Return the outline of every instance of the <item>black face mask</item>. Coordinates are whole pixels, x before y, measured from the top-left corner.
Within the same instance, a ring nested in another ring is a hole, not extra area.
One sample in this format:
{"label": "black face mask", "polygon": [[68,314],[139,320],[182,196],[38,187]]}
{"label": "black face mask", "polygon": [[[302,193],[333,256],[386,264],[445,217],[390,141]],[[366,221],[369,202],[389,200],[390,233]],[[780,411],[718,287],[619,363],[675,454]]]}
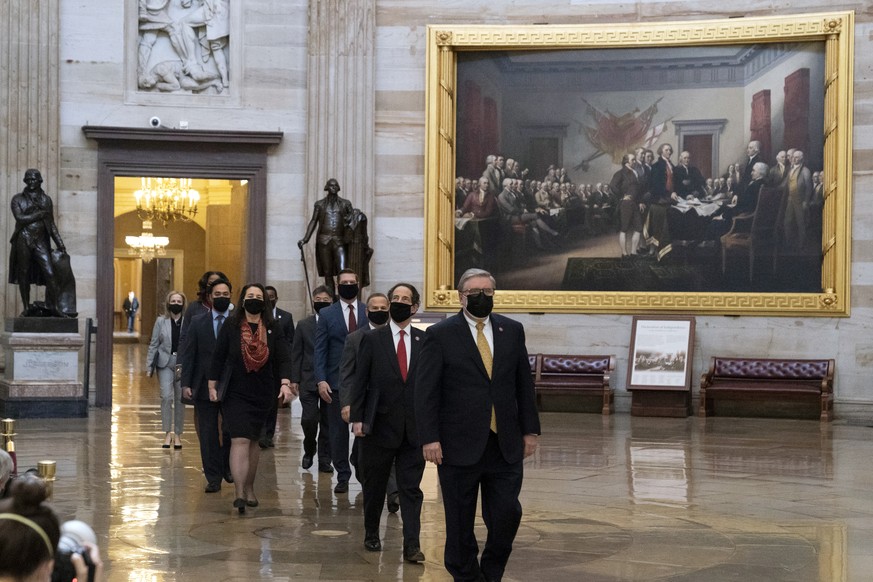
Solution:
{"label": "black face mask", "polygon": [[332,303],[328,301],[317,301],[312,304],[316,313],[318,313],[323,309],[330,306]]}
{"label": "black face mask", "polygon": [[472,315],[477,318],[485,318],[491,314],[493,307],[493,296],[489,296],[484,293],[480,293],[477,295],[467,297],[467,303],[466,310]]}
{"label": "black face mask", "polygon": [[368,311],[367,314],[369,321],[376,325],[380,326],[386,324],[388,321],[389,315],[389,311]]}
{"label": "black face mask", "polygon": [[212,300],[214,310],[219,313],[223,313],[227,311],[230,305],[230,297],[217,297]]}
{"label": "black face mask", "polygon": [[183,310],[183,305],[174,303],[168,303],[167,306],[168,311],[173,314],[176,315],[180,314]]}
{"label": "black face mask", "polygon": [[351,300],[358,296],[359,288],[357,284],[341,284],[338,286],[340,298],[341,297],[346,300]]}
{"label": "black face mask", "polygon": [[265,304],[264,300],[255,298],[249,298],[244,300],[244,309],[250,314],[254,315],[262,313],[264,310]]}
{"label": "black face mask", "polygon": [[410,318],[412,314],[412,306],[408,304],[400,302],[391,302],[389,307],[390,315],[393,321],[400,323]]}

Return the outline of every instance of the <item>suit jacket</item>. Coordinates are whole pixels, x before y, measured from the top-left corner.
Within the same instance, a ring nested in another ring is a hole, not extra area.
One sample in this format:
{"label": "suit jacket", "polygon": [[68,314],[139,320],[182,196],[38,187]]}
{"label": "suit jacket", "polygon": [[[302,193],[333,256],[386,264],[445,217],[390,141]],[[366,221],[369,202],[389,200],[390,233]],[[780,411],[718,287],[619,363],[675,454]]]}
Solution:
{"label": "suit jacket", "polygon": [[671,194],[676,191],[677,179],[675,172],[676,167],[671,162],[670,165],[673,170],[673,188],[669,192],[666,186],[667,174],[667,161],[660,157],[652,166],[650,181],[650,186],[651,202],[658,204],[671,204]]}
{"label": "suit jacket", "polygon": [[193,388],[193,399],[198,400],[209,401],[209,396],[207,386],[209,371],[216,342],[213,323],[212,311],[197,316],[187,325],[184,343],[180,343],[180,351],[182,365],[181,386]]}
{"label": "suit jacket", "polygon": [[[320,311],[316,328],[314,350],[314,380],[317,385],[321,381],[326,381],[334,391],[338,389],[339,369],[342,352],[348,332],[346,323],[347,315],[346,302],[338,301]],[[367,326],[366,305],[358,299],[357,306],[356,322],[359,327]]]}
{"label": "suit jacket", "polygon": [[386,448],[400,447],[405,434],[413,446],[418,446],[420,442],[415,420],[415,388],[416,368],[420,358],[421,345],[424,332],[410,326],[406,329],[410,336],[411,351],[407,377],[405,382],[401,375],[393,339],[393,331],[390,324],[383,327],[361,335],[357,369],[353,377],[353,387],[350,391],[350,422],[362,422],[367,439],[377,445]]}
{"label": "suit jacket", "polygon": [[286,341],[289,348],[293,345],[295,331],[293,317],[291,313],[276,307],[274,319],[278,324]]}
{"label": "suit jacket", "polygon": [[674,167],[674,174],[673,178],[674,188],[678,195],[684,198],[692,194],[698,196],[702,194],[705,181],[699,169],[693,166],[682,166],[681,164]]}
{"label": "suit jacket", "polygon": [[756,211],[760,190],[764,183],[763,179],[757,179],[759,180],[754,180],[748,184],[742,193],[738,195],[737,205],[734,210],[736,214],[750,213]]}
{"label": "suit jacket", "polygon": [[635,204],[640,202],[642,197],[642,184],[636,173],[627,167],[623,167],[614,174],[610,183],[610,189],[614,192],[621,198],[629,195]]}
{"label": "suit jacket", "polygon": [[314,362],[314,344],[316,325],[316,316],[312,315],[301,320],[297,325],[291,350],[291,382],[300,384],[300,390],[312,392],[317,391],[317,385],[313,378]]}
{"label": "suit jacket", "polygon": [[[153,330],[147,354],[146,369],[163,368],[167,367],[172,353],[172,319],[163,315],[157,318]],[[179,349],[181,349],[181,339],[180,337]]]}
{"label": "suit jacket", "polygon": [[492,404],[496,413],[499,445],[505,460],[510,463],[522,461],[524,452],[523,435],[540,433],[540,426],[523,327],[520,323],[498,314],[491,314],[494,341],[492,378],[488,376],[466,319],[462,312],[428,328],[416,371],[415,412],[420,444],[441,442],[444,464],[468,466],[480,461],[489,437]]}
{"label": "suit jacket", "polygon": [[340,403],[341,407],[350,406],[350,391],[345,389],[353,387],[358,358],[358,354],[362,338],[364,334],[374,331],[368,322],[367,326],[358,329],[347,336],[343,349],[340,363],[339,374],[338,387],[342,388],[340,391]]}

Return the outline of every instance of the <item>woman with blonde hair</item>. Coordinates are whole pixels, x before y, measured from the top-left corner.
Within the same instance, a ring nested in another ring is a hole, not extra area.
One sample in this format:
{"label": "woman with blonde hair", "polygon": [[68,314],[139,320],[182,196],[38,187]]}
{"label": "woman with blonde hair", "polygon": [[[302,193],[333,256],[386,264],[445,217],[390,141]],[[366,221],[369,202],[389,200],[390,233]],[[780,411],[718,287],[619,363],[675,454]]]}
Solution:
{"label": "woman with blonde hair", "polygon": [[185,408],[181,401],[181,383],[175,372],[186,298],[182,292],[174,290],[168,293],[163,314],[158,317],[155,323],[148,351],[146,367],[149,378],[157,371],[160,386],[162,429],[165,433],[165,440],[161,448],[169,449],[172,441],[174,449],[182,449],[181,436],[183,431]]}

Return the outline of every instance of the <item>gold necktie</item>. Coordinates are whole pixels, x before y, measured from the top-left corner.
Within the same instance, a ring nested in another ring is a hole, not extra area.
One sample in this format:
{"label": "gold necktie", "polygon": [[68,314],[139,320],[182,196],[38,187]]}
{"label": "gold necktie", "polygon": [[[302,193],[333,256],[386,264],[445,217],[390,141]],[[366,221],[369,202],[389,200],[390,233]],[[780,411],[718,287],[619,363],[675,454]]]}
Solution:
{"label": "gold necktie", "polygon": [[[492,353],[483,331],[485,323],[480,321],[476,323],[477,335],[477,347],[490,380],[492,374],[493,362]],[[492,432],[497,433],[496,412],[492,405],[492,410],[490,428]]]}

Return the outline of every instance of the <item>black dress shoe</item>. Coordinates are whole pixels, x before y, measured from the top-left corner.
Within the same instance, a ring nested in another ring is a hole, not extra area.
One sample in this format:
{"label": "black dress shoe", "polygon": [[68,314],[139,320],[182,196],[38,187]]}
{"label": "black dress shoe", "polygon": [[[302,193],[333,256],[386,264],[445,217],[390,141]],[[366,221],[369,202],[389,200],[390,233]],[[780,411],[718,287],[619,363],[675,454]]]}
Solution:
{"label": "black dress shoe", "polygon": [[365,536],[364,544],[365,550],[373,552],[378,552],[382,550],[382,546],[378,534],[369,534]]}
{"label": "black dress shoe", "polygon": [[334,493],[347,493],[349,490],[349,486],[348,481],[339,481],[335,487],[334,489]]}
{"label": "black dress shoe", "polygon": [[303,457],[301,465],[303,469],[307,470],[311,468],[313,464],[313,456],[311,455],[306,455],[306,453]]}
{"label": "black dress shoe", "polygon": [[228,483],[230,484],[234,483],[234,479],[231,472],[227,472],[224,476],[224,480]]}
{"label": "black dress shoe", "polygon": [[329,474],[334,472],[333,468],[331,464],[329,463],[319,463],[319,472],[323,473],[327,473]]}
{"label": "black dress shoe", "polygon": [[390,513],[396,513],[400,509],[399,498],[399,493],[395,493],[388,494],[387,501],[387,508]]}
{"label": "black dress shoe", "polygon": [[221,486],[220,481],[216,482],[209,482],[205,488],[205,492],[208,493],[212,493],[219,492],[221,488]]}
{"label": "black dress shoe", "polygon": [[264,449],[268,448],[268,444],[266,439],[260,439],[258,445],[259,443],[259,448],[263,450]]}
{"label": "black dress shoe", "polygon": [[240,514],[244,514],[246,510],[246,500],[242,498],[236,498],[233,502],[233,507],[237,509]]}
{"label": "black dress shoe", "polygon": [[256,499],[247,499],[246,502],[246,506],[251,507],[258,507],[260,502]]}
{"label": "black dress shoe", "polygon": [[403,552],[404,560],[411,563],[419,563],[425,561],[425,557],[419,546],[408,546],[410,547],[405,547]]}

